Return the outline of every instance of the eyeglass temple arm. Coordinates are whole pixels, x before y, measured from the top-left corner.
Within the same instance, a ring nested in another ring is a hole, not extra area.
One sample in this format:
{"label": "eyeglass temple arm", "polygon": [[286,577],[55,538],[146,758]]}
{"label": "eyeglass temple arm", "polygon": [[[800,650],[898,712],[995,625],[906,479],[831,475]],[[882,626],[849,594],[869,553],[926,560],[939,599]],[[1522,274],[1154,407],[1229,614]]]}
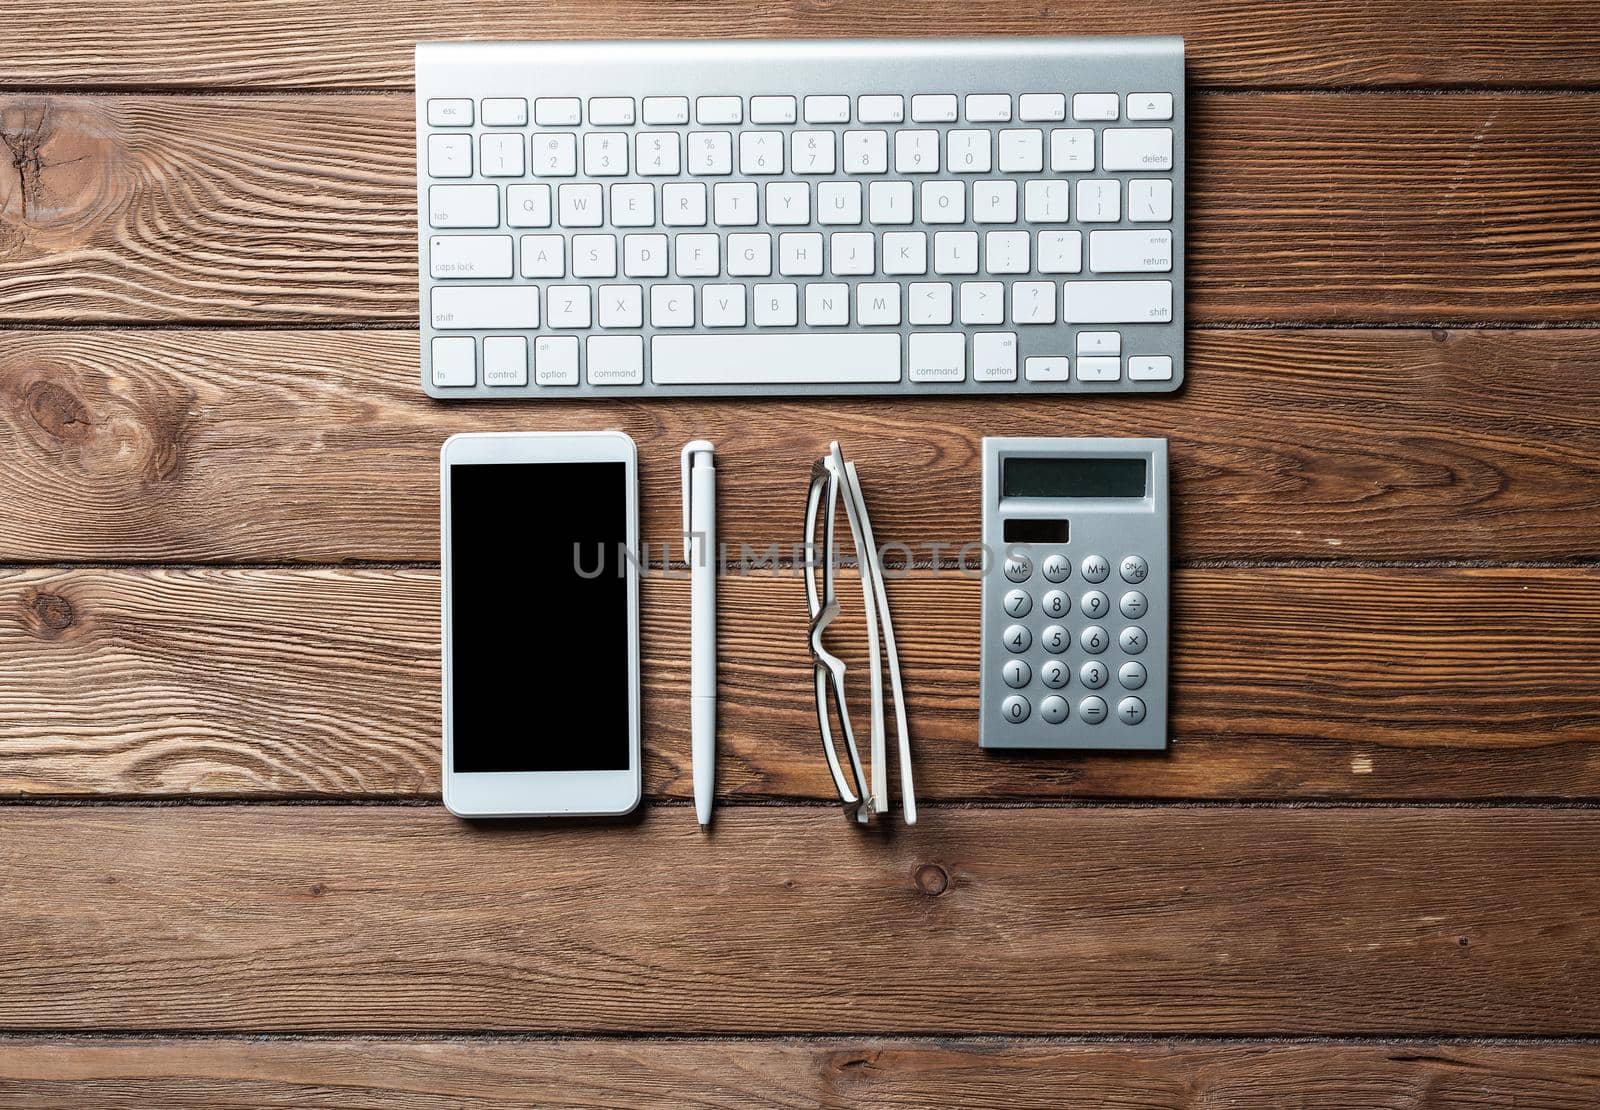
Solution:
{"label": "eyeglass temple arm", "polygon": [[[847,813],[864,820],[867,797],[865,778],[845,699],[844,663],[827,651],[822,642],[823,631],[839,613],[833,583],[833,523],[837,491],[837,480],[830,469],[819,463],[814,467],[807,505],[805,540],[808,546],[814,542],[823,483],[829,485],[829,510],[824,530],[823,597],[819,600],[816,589],[814,569],[808,565],[805,576],[810,611],[815,613],[809,630],[810,646],[814,661],[814,683],[819,729],[826,758],[839,795]],[[830,681],[835,697],[855,789],[851,790],[838,759],[827,704]]]}

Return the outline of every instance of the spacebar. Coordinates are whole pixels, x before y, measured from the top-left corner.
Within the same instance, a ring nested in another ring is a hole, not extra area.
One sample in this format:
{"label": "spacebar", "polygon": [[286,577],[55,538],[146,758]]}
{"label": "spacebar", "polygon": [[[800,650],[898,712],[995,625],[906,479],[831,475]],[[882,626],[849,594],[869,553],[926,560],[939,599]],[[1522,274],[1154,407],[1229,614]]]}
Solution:
{"label": "spacebar", "polygon": [[901,376],[901,337],[897,334],[861,334],[773,333],[713,335],[656,335],[652,341],[652,381],[657,384],[767,384],[897,382]]}

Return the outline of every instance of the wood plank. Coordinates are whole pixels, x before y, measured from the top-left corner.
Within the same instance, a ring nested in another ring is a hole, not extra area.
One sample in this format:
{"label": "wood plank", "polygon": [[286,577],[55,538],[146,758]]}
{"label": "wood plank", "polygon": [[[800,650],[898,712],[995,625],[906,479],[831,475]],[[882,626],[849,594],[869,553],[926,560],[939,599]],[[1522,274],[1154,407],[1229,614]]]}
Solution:
{"label": "wood plank", "polygon": [[806,1040],[402,1040],[42,1038],[0,1040],[0,1100],[13,1110],[53,1110],[91,1104],[100,1110],[314,1108],[388,1107],[394,1110],[452,1110],[465,1104],[481,1110],[521,1110],[527,1106],[748,1108],[753,1107],[952,1107],[1054,1110],[1069,1106],[1181,1110],[1217,1104],[1247,1110],[1279,1110],[1288,1091],[1303,1110],[1346,1110],[1355,1105],[1407,1110],[1466,1105],[1534,1105],[1551,1110],[1585,1110],[1600,1100],[1600,1050],[1591,1044],[1328,1043],[1085,1043],[1072,1041],[844,1039]]}
{"label": "wood plank", "polygon": [[973,3],[968,0],[848,0],[822,5],[799,0],[773,0],[755,7],[719,0],[688,6],[575,0],[515,0],[484,9],[432,0],[347,5],[325,0],[121,4],[95,0],[65,11],[14,0],[0,3],[0,21],[15,32],[3,80],[13,85],[115,88],[297,87],[410,89],[413,80],[412,49],[417,40],[456,39],[748,36],[793,37],[1030,34],[1182,34],[1187,40],[1189,79],[1197,85],[1311,86],[1490,84],[1517,87],[1600,83],[1600,44],[1591,7],[1577,0],[1511,7],[1491,0],[1457,0],[1420,7],[1395,0],[1350,4],[1245,3],[1241,0],[1189,0],[1164,7],[1154,25],[1148,11],[1082,2]]}
{"label": "wood plank", "polygon": [[[1562,322],[1600,320],[1600,150],[1600,94],[1326,94],[1196,95],[1190,111],[1188,273],[1191,322]],[[14,155],[0,170],[1,319],[20,322],[162,321],[228,323],[344,321],[406,323],[416,320],[412,100],[404,96],[40,96],[0,96],[0,137]]]}
{"label": "wood plank", "polygon": [[19,1031],[491,1031],[715,1033],[1084,1033],[1593,1035],[1600,1031],[1600,918],[1600,818],[1592,810],[1299,808],[930,809],[915,829],[866,836],[831,807],[726,810],[709,839],[684,809],[654,809],[603,833],[545,823],[473,828],[436,810],[383,807],[248,807],[16,807],[0,810],[0,888],[11,892],[0,928],[0,1028]]}
{"label": "wood plank", "polygon": [[940,542],[946,558],[980,534],[981,439],[985,435],[1159,435],[1171,438],[1176,556],[1185,560],[1333,559],[1594,560],[1600,549],[1600,331],[1195,331],[1189,343],[1191,382],[1176,398],[879,402],[624,402],[442,406],[420,394],[415,335],[372,331],[0,332],[0,561],[256,561],[437,560],[437,447],[452,432],[622,427],[640,443],[645,540],[661,558],[681,529],[677,453],[686,440],[705,435],[719,444],[721,533],[731,552],[798,543],[809,464],[837,437],[860,465],[880,540],[910,543],[923,558]]}
{"label": "wood plank", "polygon": [[[1585,570],[1361,569],[1183,570],[1176,578],[1172,748],[1164,756],[983,754],[975,744],[978,583],[962,574],[923,572],[890,584],[904,663],[921,798],[942,800],[1023,798],[1412,799],[1600,798],[1600,653],[1600,572]],[[10,795],[437,797],[438,786],[438,588],[431,570],[88,570],[9,572],[0,582],[0,791]],[[721,587],[719,788],[725,800],[833,797],[817,738],[805,648],[802,586],[795,577],[725,577]],[[644,609],[646,779],[652,797],[690,797],[685,581],[647,578]],[[836,644],[848,660],[862,664],[864,640],[849,593]]]}

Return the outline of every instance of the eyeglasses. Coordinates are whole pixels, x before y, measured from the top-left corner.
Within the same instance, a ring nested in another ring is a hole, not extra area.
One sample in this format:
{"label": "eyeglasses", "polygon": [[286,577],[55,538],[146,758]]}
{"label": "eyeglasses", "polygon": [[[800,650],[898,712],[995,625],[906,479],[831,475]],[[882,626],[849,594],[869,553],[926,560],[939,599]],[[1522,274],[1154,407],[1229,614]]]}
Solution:
{"label": "eyeglasses", "polygon": [[[904,820],[909,825],[917,821],[905,703],[896,643],[884,585],[882,568],[854,464],[845,460],[836,441],[827,454],[813,464],[806,508],[805,550],[813,554],[806,561],[806,584],[817,715],[824,752],[846,814],[864,824],[889,810],[889,783],[883,680],[885,655],[894,704]],[[825,648],[824,635],[841,610],[836,591],[835,520],[841,493],[859,567],[869,638],[871,708],[870,723],[870,791],[867,785],[847,701],[844,662]],[[847,758],[841,764],[831,722],[836,712]],[[826,493],[820,566],[815,556],[818,519]]]}

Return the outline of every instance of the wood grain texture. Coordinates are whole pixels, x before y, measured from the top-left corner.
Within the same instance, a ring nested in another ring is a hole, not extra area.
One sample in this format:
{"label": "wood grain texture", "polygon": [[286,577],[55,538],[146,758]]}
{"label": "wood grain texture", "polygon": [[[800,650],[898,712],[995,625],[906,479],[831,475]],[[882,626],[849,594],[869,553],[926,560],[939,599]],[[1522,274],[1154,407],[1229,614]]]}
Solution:
{"label": "wood grain texture", "polygon": [[1179,560],[1362,559],[1575,560],[1600,555],[1600,331],[1195,331],[1191,334],[1189,384],[1176,398],[885,402],[861,401],[435,404],[420,394],[414,334],[371,331],[0,332],[0,561],[431,561],[438,559],[437,448],[454,431],[622,428],[640,443],[644,538],[659,560],[681,530],[677,461],[682,443],[706,435],[719,444],[721,535],[732,553],[798,543],[809,463],[836,437],[859,462],[879,538],[949,557],[980,534],[981,439],[985,435],[1158,435],[1171,437],[1174,549]]}
{"label": "wood grain texture", "polygon": [[[1190,102],[1187,252],[1190,322],[1431,323],[1482,321],[1569,323],[1600,320],[1600,143],[1600,94],[1285,94],[1199,94]],[[0,137],[12,155],[0,172],[0,321],[73,323],[124,321],[247,323],[327,321],[410,323],[417,316],[413,108],[410,96],[40,96],[0,96]]]}
{"label": "wood grain texture", "polygon": [[[1539,570],[1184,570],[1176,579],[1172,749],[1163,755],[982,753],[976,746],[978,583],[958,573],[918,573],[889,587],[905,670],[921,798],[951,800],[1030,798],[1413,799],[1600,798],[1600,657],[1600,572]],[[437,797],[438,786],[438,586],[433,572],[417,570],[239,570],[33,570],[0,575],[0,792],[13,795]],[[799,580],[761,576],[722,580],[719,789],[725,800],[833,797],[817,740]],[[650,577],[643,595],[646,788],[653,797],[690,797],[686,582]],[[849,591],[837,649],[863,666],[864,638]]]}
{"label": "wood grain texture", "polygon": [[0,1101],[13,1110],[48,1110],[91,1105],[100,1110],[285,1108],[427,1110],[522,1110],[530,1105],[628,1109],[691,1106],[713,1110],[960,1106],[969,1110],[1050,1110],[1091,1105],[1119,1110],[1188,1110],[1215,1105],[1252,1110],[1349,1110],[1353,1107],[1422,1110],[1469,1106],[1537,1106],[1545,1110],[1587,1110],[1600,1100],[1600,1050],[1591,1045],[1394,1042],[1379,1044],[1150,1043],[1146,1044],[947,1039],[777,1040],[496,1040],[149,1039],[24,1037],[0,1041]]}
{"label": "wood grain texture", "polygon": [[0,929],[0,1027],[12,1030],[395,1031],[497,1030],[694,1033],[1169,1033],[1203,1027],[1214,1034],[1426,1035],[1440,1029],[1483,1035],[1594,1035],[1597,1031],[1600,826],[1587,811],[1234,808],[930,809],[916,828],[865,836],[832,807],[727,809],[707,837],[685,808],[655,809],[606,832],[549,824],[473,828],[434,808],[0,808],[0,887],[12,893]]}
{"label": "wood grain texture", "polygon": [[1421,6],[1390,0],[1353,5],[1187,0],[1152,11],[1083,2],[928,0],[891,2],[778,0],[753,6],[718,0],[701,3],[527,0],[478,7],[433,0],[348,5],[325,0],[121,4],[99,0],[64,10],[12,0],[0,4],[0,20],[15,32],[0,80],[13,85],[113,88],[412,87],[412,47],[417,40],[457,39],[745,36],[760,37],[1035,34],[1184,34],[1190,80],[1201,85],[1495,85],[1600,84],[1600,46],[1591,5],[1575,0],[1511,7],[1493,0],[1459,0]]}

